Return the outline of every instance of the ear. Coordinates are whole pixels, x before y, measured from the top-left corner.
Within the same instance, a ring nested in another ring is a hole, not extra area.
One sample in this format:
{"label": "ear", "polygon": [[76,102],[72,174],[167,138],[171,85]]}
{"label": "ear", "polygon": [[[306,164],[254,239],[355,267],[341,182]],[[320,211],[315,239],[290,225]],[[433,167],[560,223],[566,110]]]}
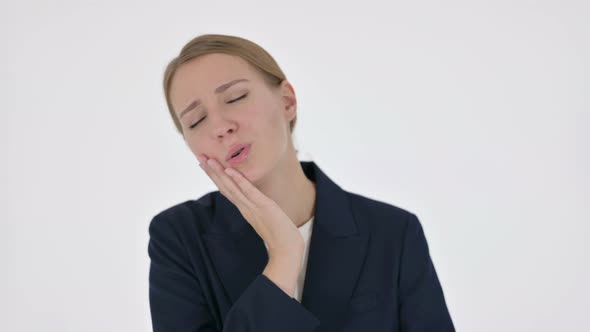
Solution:
{"label": "ear", "polygon": [[284,113],[286,120],[290,122],[296,116],[297,106],[297,102],[295,92],[293,87],[287,79],[284,79],[281,83],[280,92],[284,107]]}

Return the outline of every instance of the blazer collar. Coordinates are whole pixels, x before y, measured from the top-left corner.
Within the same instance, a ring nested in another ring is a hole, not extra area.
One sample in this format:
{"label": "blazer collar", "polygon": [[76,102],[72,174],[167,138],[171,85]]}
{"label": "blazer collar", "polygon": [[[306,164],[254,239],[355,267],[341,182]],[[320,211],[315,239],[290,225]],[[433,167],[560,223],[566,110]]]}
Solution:
{"label": "blazer collar", "polygon": [[[305,175],[316,184],[316,205],[314,222],[325,232],[333,237],[346,236],[352,235],[357,233],[357,227],[353,218],[348,199],[347,194],[335,183],[312,161],[300,161],[300,163]],[[237,233],[236,235],[245,231],[254,231],[250,224],[243,218],[238,208],[217,190],[214,194],[215,206],[214,221],[208,230],[206,234],[218,234]]]}
{"label": "blazer collar", "polygon": [[[335,329],[343,319],[366,253],[368,240],[368,233],[361,218],[355,218],[347,193],[335,183],[312,161],[299,161],[306,176],[316,184],[315,218],[313,223],[301,304],[321,320],[320,331]],[[217,191],[213,195],[213,222],[203,237],[216,270],[232,303],[236,301],[249,284],[263,271],[268,261],[268,255],[262,239],[245,219],[234,204]]]}

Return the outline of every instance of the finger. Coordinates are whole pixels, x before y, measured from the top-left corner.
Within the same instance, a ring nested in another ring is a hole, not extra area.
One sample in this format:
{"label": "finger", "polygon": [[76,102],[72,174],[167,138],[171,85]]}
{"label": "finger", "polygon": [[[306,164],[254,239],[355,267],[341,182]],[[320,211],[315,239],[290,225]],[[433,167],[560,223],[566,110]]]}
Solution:
{"label": "finger", "polygon": [[212,167],[208,164],[208,160],[204,160],[203,162],[198,165],[206,172],[206,173],[212,180],[224,196],[227,196],[226,188],[224,184],[220,178],[218,173],[214,167]]}
{"label": "finger", "polygon": [[209,158],[205,155],[197,155],[200,165],[216,184],[220,190],[233,203],[242,211],[245,212],[243,208],[249,209],[253,207],[253,204],[246,198],[237,185],[227,174],[223,172],[223,166],[218,161],[211,157],[211,162],[209,162]]}
{"label": "finger", "polygon": [[231,198],[227,196],[231,196],[226,184],[224,182],[213,161],[209,159],[207,161],[202,164],[201,165],[201,166],[205,171],[207,174],[213,181],[219,189],[221,193],[225,196],[229,198]]}
{"label": "finger", "polygon": [[250,210],[253,206],[253,205],[242,192],[238,185],[223,171],[223,167],[220,163],[213,159],[209,159],[205,164],[208,164],[205,167],[209,169],[208,173],[214,180],[217,185],[225,196],[233,202],[240,210],[245,212],[244,209]]}
{"label": "finger", "polygon": [[229,175],[238,186],[247,199],[251,202],[258,207],[263,206],[269,203],[269,198],[265,195],[257,188],[244,176],[238,170],[231,168],[226,168],[225,173]]}

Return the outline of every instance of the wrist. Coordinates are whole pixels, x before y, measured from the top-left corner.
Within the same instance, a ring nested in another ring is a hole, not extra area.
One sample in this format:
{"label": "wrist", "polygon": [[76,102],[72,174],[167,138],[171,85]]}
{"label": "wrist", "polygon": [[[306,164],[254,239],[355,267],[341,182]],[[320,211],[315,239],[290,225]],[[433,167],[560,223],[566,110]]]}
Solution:
{"label": "wrist", "polygon": [[293,297],[301,267],[301,261],[292,257],[274,257],[270,259],[267,265],[262,273],[286,293],[291,297]]}

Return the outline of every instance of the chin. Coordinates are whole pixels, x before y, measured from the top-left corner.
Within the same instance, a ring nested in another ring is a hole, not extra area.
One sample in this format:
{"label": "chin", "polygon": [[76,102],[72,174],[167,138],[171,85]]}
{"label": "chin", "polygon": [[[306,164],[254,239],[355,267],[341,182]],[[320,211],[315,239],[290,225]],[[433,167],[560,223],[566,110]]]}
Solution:
{"label": "chin", "polygon": [[250,183],[255,184],[259,181],[260,176],[253,170],[247,167],[243,168],[245,169],[239,169],[239,170],[242,174]]}
{"label": "chin", "polygon": [[254,185],[258,187],[258,185],[263,178],[264,178],[267,173],[267,171],[258,165],[257,166],[259,167],[252,167],[255,165],[244,165],[244,167],[242,168],[238,168],[238,169],[247,180]]}
{"label": "chin", "polygon": [[248,160],[242,164],[236,166],[232,166],[228,164],[228,167],[231,167],[239,171],[249,182],[258,187],[258,185],[265,177],[268,174],[272,171],[272,168],[268,168],[268,164],[264,162],[265,158],[262,158],[262,162],[260,159],[253,159],[254,155],[250,155]]}

